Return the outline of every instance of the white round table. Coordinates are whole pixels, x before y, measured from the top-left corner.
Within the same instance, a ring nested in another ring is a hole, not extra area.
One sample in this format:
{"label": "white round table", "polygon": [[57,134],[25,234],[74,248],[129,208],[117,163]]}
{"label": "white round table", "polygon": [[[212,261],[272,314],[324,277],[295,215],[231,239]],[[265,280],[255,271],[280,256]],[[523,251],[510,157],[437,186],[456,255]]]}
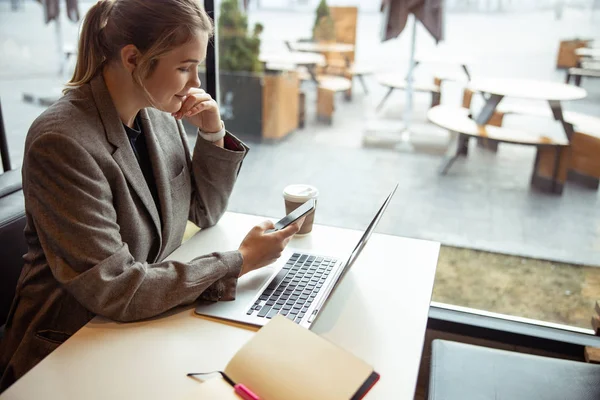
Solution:
{"label": "white round table", "polygon": [[581,99],[587,96],[586,90],[582,88],[562,83],[523,79],[495,78],[490,78],[486,79],[475,79],[469,83],[470,90],[481,92],[489,95],[484,106],[475,119],[478,125],[486,125],[493,115],[496,108],[500,102],[505,96],[533,100],[543,100],[548,102],[553,113],[554,118],[562,123],[568,139],[570,140],[573,134],[573,127],[572,123],[565,121],[561,105],[561,101],[565,101]]}
{"label": "white round table", "polygon": [[552,101],[564,101],[581,99],[586,97],[587,93],[585,89],[562,83],[532,80],[526,79],[490,78],[488,79],[475,79],[469,82],[469,88],[474,91],[482,92],[488,94],[526,99]]}
{"label": "white round table", "polygon": [[354,51],[354,45],[342,43],[329,43],[307,42],[296,42],[291,44],[292,48],[296,51],[305,52],[310,52],[325,53],[329,52],[346,53]]}
{"label": "white round table", "polygon": [[325,58],[322,54],[306,52],[278,52],[276,53],[261,53],[259,56],[259,60],[264,63],[283,64],[291,64],[300,66],[319,65],[325,65]]}
{"label": "white round table", "polygon": [[432,64],[449,65],[458,66],[462,69],[466,76],[468,81],[471,79],[471,74],[468,68],[468,64],[472,63],[472,59],[467,57],[462,56],[453,54],[449,52],[445,53],[435,52],[437,53],[420,53],[415,56],[416,65],[421,64]]}
{"label": "white round table", "polygon": [[575,50],[575,54],[579,56],[585,57],[600,58],[600,48],[591,48],[583,47]]}
{"label": "white round table", "polygon": [[[380,73],[375,75],[375,79],[383,86],[390,88],[403,90],[407,88],[407,84],[406,75],[392,72],[387,72],[385,73]],[[421,92],[439,92],[439,87],[433,83],[413,82],[413,90]]]}

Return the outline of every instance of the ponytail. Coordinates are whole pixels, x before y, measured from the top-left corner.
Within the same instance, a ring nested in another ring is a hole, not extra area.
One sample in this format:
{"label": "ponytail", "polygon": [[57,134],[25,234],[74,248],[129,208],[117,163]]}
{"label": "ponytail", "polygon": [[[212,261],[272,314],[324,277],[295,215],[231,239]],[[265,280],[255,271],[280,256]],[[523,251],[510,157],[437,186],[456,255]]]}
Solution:
{"label": "ponytail", "polygon": [[83,22],[78,45],[78,50],[76,66],[73,76],[63,91],[65,93],[84,84],[89,83],[103,65],[107,59],[106,47],[103,43],[103,29],[107,23],[108,16],[113,5],[113,0],[100,0],[88,11]]}

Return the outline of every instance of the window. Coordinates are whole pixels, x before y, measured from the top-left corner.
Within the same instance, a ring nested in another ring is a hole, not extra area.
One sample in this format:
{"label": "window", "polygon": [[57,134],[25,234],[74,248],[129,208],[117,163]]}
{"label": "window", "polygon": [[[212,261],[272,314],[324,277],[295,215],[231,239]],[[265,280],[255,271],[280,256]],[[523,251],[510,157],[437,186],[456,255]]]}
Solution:
{"label": "window", "polygon": [[[411,13],[399,37],[382,43],[380,1],[365,0],[328,0],[329,13],[316,18],[320,0],[216,0],[217,26],[218,89],[221,112],[227,128],[251,146],[229,204],[229,210],[275,217],[284,215],[283,187],[295,183],[313,184],[320,191],[315,223],[363,230],[393,185],[400,186],[377,232],[440,241],[442,245],[433,297],[436,302],[588,329],[594,303],[600,296],[600,199],[596,185],[599,174],[600,79],[583,76],[580,85],[586,96],[560,102],[564,111],[583,114],[591,118],[578,121],[575,131],[581,133],[571,146],[579,161],[562,170],[570,179],[559,177],[563,193],[549,193],[531,187],[537,147],[500,142],[496,151],[489,141],[469,139],[467,156],[459,156],[443,176],[439,170],[449,155],[456,153],[458,136],[430,120],[432,105],[439,103],[461,122],[469,116],[460,112],[469,82],[489,78],[532,80],[563,84],[568,70],[556,67],[577,64],[574,48],[584,45],[590,55],[580,66],[585,70],[598,69],[593,46],[598,46],[600,11],[589,2],[449,0],[443,3],[444,37],[439,46],[421,21],[416,21],[413,94],[409,106],[406,85],[415,21]],[[0,96],[13,165],[21,164],[25,136],[31,123],[59,94],[74,62],[70,49],[75,49],[78,27],[62,11],[59,22],[45,23],[43,7],[36,2],[18,0],[0,2]],[[565,128],[552,119],[547,100],[505,96],[496,109],[505,111],[500,129],[525,133],[514,141],[532,136],[553,141],[565,137]],[[469,107],[474,118],[480,113],[486,100],[475,90]],[[410,268],[399,253],[389,268]],[[95,2],[79,3],[81,17]],[[547,146],[553,153],[561,146]]]}
{"label": "window", "polygon": [[[558,142],[566,136],[563,126],[553,119],[547,100],[539,93],[521,98],[507,95],[498,107],[506,111],[499,134],[524,133],[512,143],[500,142],[497,148],[482,140],[470,139],[467,157],[459,157],[444,176],[439,172],[448,154],[455,153],[457,137],[431,119],[430,109],[439,103],[456,118],[465,102],[465,88],[475,81],[493,77],[530,83],[535,80],[559,84],[565,81],[566,71],[556,63],[574,63],[572,47],[583,44],[572,40],[598,37],[593,22],[600,12],[586,3],[481,1],[447,1],[443,10],[444,38],[438,45],[420,20],[416,22],[413,94],[409,99],[406,89],[415,20],[411,14],[398,38],[382,42],[379,2],[351,0],[327,2],[330,17],[316,17],[320,0],[251,0],[244,11],[243,2],[216,0],[215,8],[221,11],[218,36],[220,105],[228,128],[252,146],[230,201],[230,210],[276,217],[283,215],[282,188],[291,183],[309,183],[321,190],[315,219],[318,223],[363,230],[394,183],[399,181],[400,187],[377,231],[384,233],[440,241],[442,245],[433,296],[435,302],[589,329],[594,302],[600,292],[600,223],[598,191],[569,179],[563,180],[562,193],[549,193],[532,185],[537,148],[527,144],[525,138],[547,137]],[[584,77],[581,84],[587,94],[578,100],[560,101],[564,110],[598,118],[599,80]],[[476,90],[469,106],[474,119],[486,101]],[[600,126],[595,118],[583,131],[593,138]],[[389,268],[407,268],[400,253]]]}

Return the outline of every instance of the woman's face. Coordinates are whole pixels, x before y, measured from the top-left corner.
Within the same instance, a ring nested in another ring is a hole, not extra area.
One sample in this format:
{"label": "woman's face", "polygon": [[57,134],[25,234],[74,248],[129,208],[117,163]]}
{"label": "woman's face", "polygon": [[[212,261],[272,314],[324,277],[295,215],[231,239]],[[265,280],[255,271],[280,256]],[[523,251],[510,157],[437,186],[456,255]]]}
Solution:
{"label": "woman's face", "polygon": [[156,67],[149,77],[144,82],[144,86],[151,96],[154,102],[154,106],[163,111],[171,113],[178,111],[182,105],[183,101],[191,88],[199,88],[201,83],[198,77],[198,65],[205,59],[208,40],[208,34],[205,32],[200,32],[195,35],[186,43],[172,50],[160,58],[158,60]]}

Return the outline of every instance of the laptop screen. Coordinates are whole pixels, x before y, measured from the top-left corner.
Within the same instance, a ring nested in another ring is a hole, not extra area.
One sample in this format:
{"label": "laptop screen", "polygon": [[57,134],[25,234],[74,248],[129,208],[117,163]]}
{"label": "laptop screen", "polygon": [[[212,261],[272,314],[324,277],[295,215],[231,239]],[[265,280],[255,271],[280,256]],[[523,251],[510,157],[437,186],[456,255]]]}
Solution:
{"label": "laptop screen", "polygon": [[343,270],[335,284],[334,289],[339,283],[347,272],[362,250],[366,244],[375,228],[378,224],[389,204],[398,187],[397,183],[393,189],[387,197],[382,205],[368,226],[352,252],[344,265]]}

